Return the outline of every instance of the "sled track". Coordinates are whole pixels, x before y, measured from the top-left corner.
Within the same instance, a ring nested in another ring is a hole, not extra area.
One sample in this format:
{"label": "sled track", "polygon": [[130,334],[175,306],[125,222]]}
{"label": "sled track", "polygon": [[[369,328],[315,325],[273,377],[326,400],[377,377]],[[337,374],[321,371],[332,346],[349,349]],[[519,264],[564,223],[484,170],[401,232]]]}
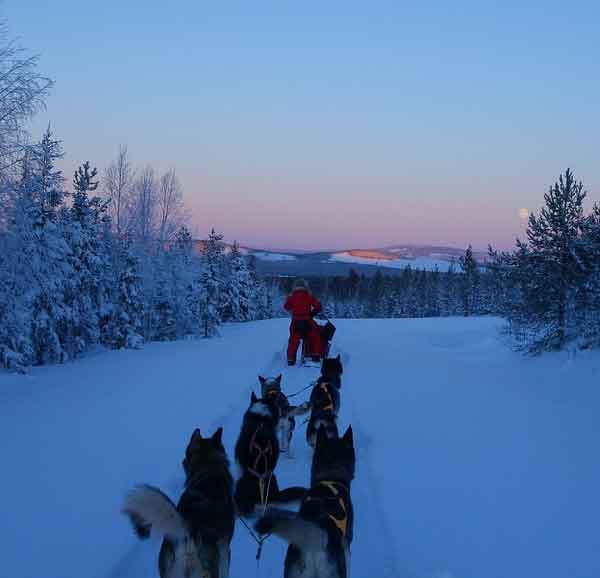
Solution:
{"label": "sled track", "polygon": [[[351,371],[346,371],[351,365],[351,356],[342,352],[342,359],[344,366],[344,377],[342,389],[342,406],[350,407],[348,423],[352,424],[357,455],[356,478],[352,486],[352,494],[355,510],[354,538],[352,553],[354,559],[352,564],[354,568],[360,567],[361,571],[356,572],[355,577],[369,574],[383,578],[397,578],[401,576],[391,532],[384,507],[381,501],[376,479],[376,474],[371,465],[369,457],[369,449],[371,438],[362,426],[356,408],[352,391],[354,384]],[[364,384],[356,383],[357,388]]]}
{"label": "sled track", "polygon": [[[350,423],[353,427],[357,452],[357,476],[352,486],[352,495],[355,511],[354,541],[352,547],[351,576],[358,578],[369,575],[385,578],[399,578],[398,566],[384,508],[379,498],[375,474],[368,459],[369,436],[361,426],[352,397],[351,357],[337,348],[331,355],[341,354],[345,370],[341,396],[340,431],[344,431]],[[232,544],[231,578],[274,577],[283,576],[283,562],[287,545],[277,538],[271,537],[265,541],[260,562],[256,561],[257,544],[238,519]],[[141,543],[132,536],[131,545],[109,571],[98,578],[145,578],[158,575],[157,560],[160,541],[153,539]],[[300,418],[296,425],[290,455],[282,454],[277,469],[279,484],[283,488],[293,485],[309,486],[312,452],[305,440],[305,426]],[[206,427],[209,432],[220,426],[224,426],[224,442],[231,460],[234,477],[238,475],[233,451],[244,413],[247,408],[251,390],[258,391],[257,376],[248,376],[248,384],[243,387],[237,401],[228,407]],[[319,371],[313,367],[287,367],[285,353],[283,349],[274,353],[271,359],[256,373],[270,376],[283,373],[283,390],[288,394],[300,390],[318,377]],[[184,475],[178,471],[165,481],[161,488],[177,501],[183,487]],[[304,402],[310,394],[309,390],[292,399],[294,404]]]}

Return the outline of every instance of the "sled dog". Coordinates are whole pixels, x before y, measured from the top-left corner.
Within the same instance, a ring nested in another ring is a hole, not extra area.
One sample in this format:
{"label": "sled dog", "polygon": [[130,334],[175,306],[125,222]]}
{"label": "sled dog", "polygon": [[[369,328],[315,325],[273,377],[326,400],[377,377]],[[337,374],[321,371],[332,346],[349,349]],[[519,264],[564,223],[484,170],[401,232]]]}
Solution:
{"label": "sled dog", "polygon": [[278,418],[276,430],[281,452],[288,452],[296,422],[294,417],[302,415],[308,412],[310,407],[308,402],[297,406],[290,405],[287,396],[281,391],[281,382],[282,376],[280,375],[275,378],[266,378],[260,375],[258,378],[261,385],[262,397],[271,399],[274,401],[278,411]]}
{"label": "sled dog", "polygon": [[352,430],[350,426],[341,438],[329,439],[322,428],[318,429],[311,474],[311,486],[301,503],[299,513],[272,507],[256,524],[255,529],[261,534],[274,533],[289,543],[284,565],[284,578],[348,578],[349,572],[350,546],[353,534],[353,508],[350,495],[350,486],[355,472],[355,455]]}
{"label": "sled dog", "polygon": [[244,414],[242,426],[235,448],[235,455],[237,463],[241,471],[241,476],[237,481],[234,495],[239,514],[245,516],[251,515],[258,504],[264,507],[269,503],[292,501],[301,499],[305,490],[301,488],[289,488],[280,492],[274,471],[279,458],[280,449],[277,433],[277,425],[279,421],[280,413],[276,401],[272,395],[259,399],[252,391],[249,409]]}
{"label": "sled dog", "polygon": [[318,429],[322,426],[327,437],[338,438],[337,417],[340,406],[340,398],[341,378],[343,368],[339,354],[336,358],[328,358],[323,361],[322,372],[311,393],[310,399],[311,413],[306,432],[306,439],[310,446],[314,448]]}
{"label": "sled dog", "polygon": [[227,578],[229,574],[230,544],[234,532],[235,512],[233,497],[233,482],[226,453],[222,443],[222,428],[218,428],[212,437],[204,438],[198,429],[194,431],[187,448],[183,464],[186,475],[185,488],[177,506],[159,489],[148,485],[138,486],[127,494],[122,510],[130,519],[138,536],[143,539],[148,537],[152,531],[164,538],[160,551],[158,563],[160,578]]}

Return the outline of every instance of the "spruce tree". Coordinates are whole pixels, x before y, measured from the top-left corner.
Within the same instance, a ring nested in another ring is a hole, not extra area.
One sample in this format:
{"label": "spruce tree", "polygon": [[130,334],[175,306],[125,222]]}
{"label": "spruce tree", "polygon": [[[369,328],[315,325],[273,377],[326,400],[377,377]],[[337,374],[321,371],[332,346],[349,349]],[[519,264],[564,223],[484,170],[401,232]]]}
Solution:
{"label": "spruce tree", "polygon": [[530,216],[527,231],[529,250],[520,252],[520,258],[529,260],[527,268],[532,276],[529,280],[521,279],[527,290],[524,296],[531,304],[529,321],[539,329],[532,345],[533,349],[561,349],[569,338],[569,297],[577,283],[580,272],[579,265],[573,251],[575,241],[580,237],[584,224],[583,202],[587,194],[581,182],[576,181],[572,171],[568,169],[544,196],[545,205],[537,216],[533,212]]}

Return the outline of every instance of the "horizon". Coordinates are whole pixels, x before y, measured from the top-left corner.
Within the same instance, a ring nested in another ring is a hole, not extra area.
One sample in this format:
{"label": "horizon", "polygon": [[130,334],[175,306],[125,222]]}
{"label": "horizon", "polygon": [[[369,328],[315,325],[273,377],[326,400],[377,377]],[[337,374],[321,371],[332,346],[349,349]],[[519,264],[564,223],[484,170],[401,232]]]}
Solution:
{"label": "horizon", "polygon": [[[524,238],[525,223],[519,211],[537,211],[549,186],[570,166],[588,191],[588,207],[600,199],[600,165],[598,158],[600,79],[594,72],[600,57],[595,29],[600,7],[590,2],[576,2],[567,13],[559,3],[530,2],[525,5],[483,6],[475,2],[402,7],[387,1],[376,7],[336,2],[318,8],[280,4],[211,6],[180,2],[177,9],[134,1],[123,4],[108,0],[95,8],[94,16],[103,26],[78,26],[79,2],[64,0],[33,7],[20,0],[5,0],[2,5],[9,32],[31,51],[41,55],[40,70],[56,80],[46,110],[38,114],[31,127],[36,140],[50,121],[67,154],[61,165],[68,182],[76,167],[87,159],[101,170],[114,158],[120,145],[126,145],[137,168],[150,164],[161,172],[174,166],[183,185],[192,231],[201,237],[213,227],[244,246],[303,251],[375,248],[398,244],[485,248],[489,243],[502,250],[513,248],[517,237]],[[550,41],[567,26],[570,31],[568,45]]]}

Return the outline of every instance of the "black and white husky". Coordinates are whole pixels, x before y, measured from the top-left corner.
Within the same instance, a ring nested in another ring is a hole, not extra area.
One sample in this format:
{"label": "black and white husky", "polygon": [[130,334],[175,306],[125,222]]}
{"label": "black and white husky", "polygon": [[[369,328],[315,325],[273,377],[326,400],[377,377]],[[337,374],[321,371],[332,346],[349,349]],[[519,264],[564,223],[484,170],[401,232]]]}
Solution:
{"label": "black and white husky", "polygon": [[309,403],[305,403],[297,406],[290,405],[288,398],[281,389],[282,374],[274,378],[266,378],[260,375],[258,378],[261,385],[262,398],[273,400],[279,413],[277,423],[276,430],[281,452],[288,452],[296,422],[294,417],[306,414],[309,410]]}
{"label": "black and white husky", "polygon": [[289,488],[280,492],[275,470],[279,458],[280,450],[277,430],[280,414],[275,398],[271,395],[259,399],[252,391],[249,409],[244,414],[242,426],[235,448],[235,457],[241,471],[241,477],[237,480],[234,497],[240,515],[247,516],[253,513],[256,506],[261,505],[266,508],[267,504],[278,502],[294,501],[300,499],[304,493],[304,488]]}
{"label": "black and white husky", "polygon": [[322,427],[327,437],[338,438],[337,418],[340,406],[340,398],[341,378],[343,368],[339,354],[336,358],[328,358],[323,361],[321,375],[313,389],[310,397],[311,415],[307,426],[306,435],[307,441],[311,447],[315,447],[317,431]]}
{"label": "black and white husky", "polygon": [[176,506],[160,489],[146,485],[139,486],[127,494],[122,510],[130,519],[138,536],[143,539],[148,537],[152,531],[164,537],[159,556],[159,571],[161,578],[227,578],[229,574],[230,544],[234,532],[235,512],[233,497],[233,480],[229,470],[229,463],[222,442],[222,427],[212,437],[203,438],[199,430],[195,430],[188,445],[183,465],[186,475],[185,490]]}
{"label": "black and white husky", "polygon": [[301,503],[299,513],[272,508],[254,526],[260,534],[275,534],[289,543],[284,566],[284,578],[349,578],[350,547],[353,535],[353,509],[350,493],[350,487],[355,471],[355,455],[352,430],[350,426],[341,438],[328,438],[321,427],[318,432],[311,474],[311,486]]}

